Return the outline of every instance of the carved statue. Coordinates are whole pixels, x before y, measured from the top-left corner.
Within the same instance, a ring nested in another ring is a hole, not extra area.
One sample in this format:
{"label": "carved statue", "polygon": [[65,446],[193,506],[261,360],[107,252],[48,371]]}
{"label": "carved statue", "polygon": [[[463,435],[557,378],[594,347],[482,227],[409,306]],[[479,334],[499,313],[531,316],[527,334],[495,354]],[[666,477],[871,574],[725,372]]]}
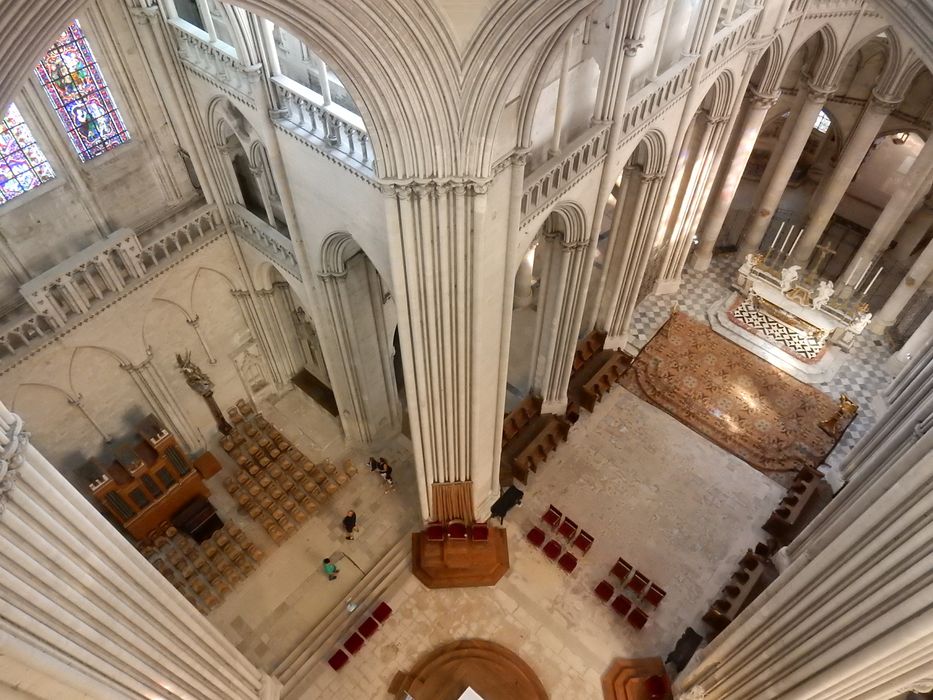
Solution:
{"label": "carved statue", "polygon": [[869,312],[861,312],[856,319],[848,326],[848,330],[854,334],[857,335],[862,333],[872,319],[873,314]]}
{"label": "carved statue", "polygon": [[750,274],[752,270],[752,268],[761,263],[763,257],[759,254],[751,253],[746,255],[745,260],[743,264],[738,271],[740,275],[744,275],[746,276]]}
{"label": "carved statue", "polygon": [[835,413],[829,418],[818,423],[820,429],[833,438],[838,439],[857,413],[858,409],[858,405],[849,399],[847,395],[842,393],[838,401],[838,407]]}
{"label": "carved statue", "polygon": [[207,375],[196,365],[191,360],[189,350],[184,357],[176,353],[176,361],[189,386],[196,392],[202,396],[206,397],[212,395],[213,383]]}
{"label": "carved statue", "polygon": [[832,281],[821,280],[818,285],[818,289],[812,301],[812,307],[817,310],[820,310],[831,298],[834,292],[834,286]]}
{"label": "carved statue", "polygon": [[781,270],[781,291],[785,293],[792,289],[799,276],[800,265],[795,265]]}

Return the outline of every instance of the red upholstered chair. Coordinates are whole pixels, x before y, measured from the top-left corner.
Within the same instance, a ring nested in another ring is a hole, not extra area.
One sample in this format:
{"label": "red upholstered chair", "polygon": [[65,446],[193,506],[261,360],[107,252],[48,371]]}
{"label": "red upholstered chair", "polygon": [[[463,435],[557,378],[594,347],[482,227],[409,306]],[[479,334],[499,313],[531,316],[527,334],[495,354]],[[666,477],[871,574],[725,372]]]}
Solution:
{"label": "red upholstered chair", "polygon": [[577,532],[578,528],[577,524],[568,517],[565,517],[558,528],[558,535],[570,541],[572,541]]}
{"label": "red upholstered chair", "polygon": [[537,548],[539,548],[543,545],[546,538],[546,535],[544,531],[537,527],[532,527],[532,529],[527,533],[526,538],[529,542]]}
{"label": "red upholstered chair", "polygon": [[644,680],[644,687],[647,695],[650,700],[661,700],[666,697],[669,689],[668,681],[664,676],[658,675],[653,675]]}
{"label": "red upholstered chair", "polygon": [[381,602],[372,613],[372,617],[378,621],[380,625],[385,623],[386,620],[391,616],[392,610],[388,604],[384,602]]}
{"label": "red upholstered chair", "polygon": [[633,567],[623,559],[620,557],[612,568],[610,573],[618,578],[621,583],[625,583],[633,569]]}
{"label": "red upholstered chair", "polygon": [[639,571],[635,570],[631,578],[627,583],[627,587],[634,592],[639,595],[649,586],[649,579]]}
{"label": "red upholstered chair", "polygon": [[369,617],[362,623],[358,629],[359,634],[368,639],[378,630],[379,624],[377,620],[372,617]]}
{"label": "red upholstered chair", "polygon": [[562,512],[552,505],[549,505],[548,511],[541,517],[542,521],[554,528],[556,528],[562,519]]}
{"label": "red upholstered chair", "polygon": [[625,617],[631,609],[632,605],[628,598],[624,594],[620,594],[615,598],[611,604],[612,607],[620,616]]}
{"label": "red upholstered chair", "polygon": [[604,602],[609,602],[614,593],[614,587],[608,581],[602,580],[596,587],[594,590],[595,595],[600,598]]}
{"label": "red upholstered chair", "polygon": [[665,591],[655,584],[651,583],[643,598],[644,602],[656,608],[666,595]]}
{"label": "red upholstered chair", "polygon": [[580,530],[572,545],[580,550],[581,554],[584,555],[588,552],[594,542],[594,538],[585,531]]}
{"label": "red upholstered chair", "polygon": [[443,523],[439,522],[432,522],[428,524],[425,532],[427,541],[432,542],[443,542],[445,534],[445,528]]}
{"label": "red upholstered chair", "polygon": [[467,528],[463,520],[450,520],[447,525],[447,538],[455,540],[466,540],[468,536]]}
{"label": "red upholstered chair", "polygon": [[356,654],[361,649],[365,642],[365,639],[360,635],[354,632],[346,641],[343,646],[351,654]]}
{"label": "red upholstered chair", "polygon": [[347,662],[349,660],[349,656],[342,650],[338,650],[329,658],[328,663],[335,671],[339,671]]}
{"label": "red upholstered chair", "polygon": [[489,528],[486,522],[481,523],[473,523],[471,530],[471,538],[474,542],[485,543],[489,541]]}
{"label": "red upholstered chair", "polygon": [[636,607],[632,609],[627,618],[630,625],[636,629],[640,630],[644,627],[648,620],[648,615],[638,608]]}
{"label": "red upholstered chair", "polygon": [[573,572],[577,565],[578,561],[576,557],[568,551],[561,556],[558,561],[559,566],[568,574]]}
{"label": "red upholstered chair", "polygon": [[561,553],[562,547],[560,543],[552,539],[545,545],[543,550],[545,555],[552,560],[556,560]]}

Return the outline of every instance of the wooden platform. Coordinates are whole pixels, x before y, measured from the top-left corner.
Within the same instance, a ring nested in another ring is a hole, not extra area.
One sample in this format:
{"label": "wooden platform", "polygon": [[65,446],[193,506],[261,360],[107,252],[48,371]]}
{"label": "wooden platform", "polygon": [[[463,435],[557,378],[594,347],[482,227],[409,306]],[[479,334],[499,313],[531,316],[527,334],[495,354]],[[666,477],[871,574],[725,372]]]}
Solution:
{"label": "wooden platform", "polygon": [[[667,676],[662,660],[658,657],[642,659],[618,659],[613,662],[608,670],[602,677],[604,700],[651,700],[645,688],[644,681],[654,675]],[[669,692],[664,696],[664,700],[672,700],[673,696]]]}
{"label": "wooden platform", "polygon": [[505,529],[490,527],[488,543],[475,543],[471,541],[460,541],[428,542],[423,532],[412,533],[412,572],[426,587],[434,589],[447,588],[493,586],[509,569],[508,543]]}
{"label": "wooden platform", "polygon": [[457,700],[467,688],[471,688],[485,700],[548,700],[548,695],[535,673],[524,661],[508,648],[487,640],[460,640],[443,646],[426,654],[411,671],[398,673],[389,687],[389,693],[397,700],[404,700],[407,692],[411,697],[435,700]]}

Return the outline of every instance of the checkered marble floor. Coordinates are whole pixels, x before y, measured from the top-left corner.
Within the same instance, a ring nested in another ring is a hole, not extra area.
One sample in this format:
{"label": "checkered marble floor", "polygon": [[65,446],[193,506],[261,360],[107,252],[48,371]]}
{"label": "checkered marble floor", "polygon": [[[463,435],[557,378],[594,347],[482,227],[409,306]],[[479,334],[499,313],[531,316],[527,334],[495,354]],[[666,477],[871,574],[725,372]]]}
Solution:
{"label": "checkered marble floor", "polygon": [[[871,399],[894,377],[883,368],[892,351],[885,339],[867,330],[857,337],[843,365],[830,382],[813,382],[814,386],[835,397],[844,392],[860,406],[859,413],[827,461],[831,465],[837,465],[862,436],[866,434],[876,419]],[[719,255],[714,257],[710,268],[704,272],[697,272],[688,266],[684,272],[683,282],[679,291],[671,295],[650,295],[637,307],[632,324],[632,343],[640,349],[646,344],[667,319],[675,302],[679,310],[700,321],[707,322],[706,314],[710,307],[730,293],[730,285],[740,264],[730,255]]]}

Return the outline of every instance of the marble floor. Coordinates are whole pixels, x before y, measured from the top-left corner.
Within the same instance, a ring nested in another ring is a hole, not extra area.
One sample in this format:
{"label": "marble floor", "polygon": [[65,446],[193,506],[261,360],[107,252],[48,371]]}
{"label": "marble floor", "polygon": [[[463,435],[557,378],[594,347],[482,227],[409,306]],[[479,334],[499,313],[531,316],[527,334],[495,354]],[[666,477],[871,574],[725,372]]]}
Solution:
{"label": "marble floor", "polygon": [[[219,447],[213,452],[224,459],[224,470],[210,480],[211,499],[224,519],[237,523],[268,555],[261,565],[208,616],[249,659],[268,672],[324,617],[328,614],[403,535],[419,527],[420,519],[410,443],[403,435],[378,448],[377,454],[386,457],[392,466],[396,489],[387,493],[382,479],[364,467],[369,454],[346,446],[337,420],[300,391],[294,388],[273,404],[259,406],[266,418],[315,462],[328,458],[338,465],[351,458],[360,472],[321,506],[293,536],[277,547],[259,525],[237,510],[237,505],[221,486],[224,476],[236,473],[237,467]],[[360,532],[354,541],[346,541],[341,521],[348,508],[357,511]],[[329,557],[341,568],[337,580],[330,582],[321,570],[322,558]]]}
{"label": "marble floor", "polygon": [[[600,677],[614,658],[666,655],[688,624],[694,626],[745,550],[765,537],[758,527],[781,498],[783,488],[659,410],[618,387],[598,405],[594,414],[581,417],[566,443],[545,463],[527,487],[523,507],[512,511],[506,520],[512,568],[495,588],[428,591],[411,575],[390,602],[396,612],[339,674],[322,662],[313,682],[295,696],[307,700],[330,697],[358,700],[386,697],[386,688],[397,671],[411,667],[419,655],[445,642],[474,636],[507,645],[533,667],[554,699],[589,700],[601,697]],[[620,554],[660,584],[669,594],[644,629],[637,633],[591,593]],[[551,502],[595,537],[595,544],[572,575],[566,575],[524,540],[524,534]]]}
{"label": "marble floor", "polygon": [[[860,406],[859,413],[827,460],[834,467],[875,422],[876,414],[872,399],[894,377],[884,365],[893,352],[886,340],[881,336],[867,330],[857,337],[850,352],[844,354],[844,364],[829,382],[810,382],[834,398],[844,392]],[[633,318],[633,344],[639,349],[644,346],[667,319],[672,305],[676,302],[679,310],[700,321],[708,322],[707,311],[731,292],[730,286],[739,265],[730,254],[714,256],[710,269],[704,272],[697,272],[688,264],[684,271],[683,283],[675,295],[652,295],[644,299],[638,307]]]}

